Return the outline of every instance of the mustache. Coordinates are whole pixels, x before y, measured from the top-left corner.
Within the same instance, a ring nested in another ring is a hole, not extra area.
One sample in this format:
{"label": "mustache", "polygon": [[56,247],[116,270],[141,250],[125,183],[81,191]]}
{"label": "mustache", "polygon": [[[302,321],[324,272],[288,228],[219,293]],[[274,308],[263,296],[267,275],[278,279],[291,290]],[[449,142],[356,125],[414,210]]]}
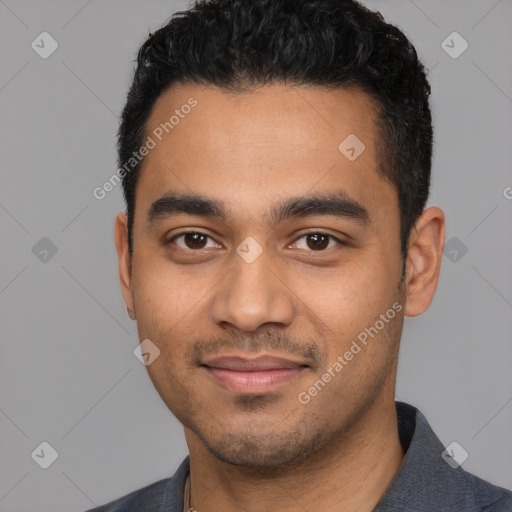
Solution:
{"label": "mustache", "polygon": [[256,353],[265,351],[270,353],[289,354],[302,359],[314,369],[324,367],[326,363],[326,357],[316,341],[310,339],[302,341],[292,339],[282,333],[268,331],[264,333],[252,336],[239,332],[234,332],[227,336],[216,336],[205,339],[196,339],[186,350],[185,357],[190,366],[199,366],[206,357],[225,354],[235,350],[238,351]]}

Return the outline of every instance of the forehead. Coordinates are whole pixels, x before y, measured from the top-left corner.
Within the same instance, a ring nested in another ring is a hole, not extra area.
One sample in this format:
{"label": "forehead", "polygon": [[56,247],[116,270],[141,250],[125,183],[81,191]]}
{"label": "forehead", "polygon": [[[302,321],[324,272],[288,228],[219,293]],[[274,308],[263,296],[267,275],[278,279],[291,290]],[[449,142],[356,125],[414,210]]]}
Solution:
{"label": "forehead", "polygon": [[292,87],[284,85],[265,86],[251,93],[233,94],[219,88],[180,84],[170,87],[156,102],[146,125],[146,136],[153,140],[154,146],[145,159],[137,189],[137,203],[147,209],[154,200],[171,190],[209,196],[232,206],[234,211],[256,209],[264,202],[280,198],[341,189],[376,213],[386,203],[396,205],[394,190],[377,172],[377,135],[373,102],[365,93],[357,90],[339,90],[317,87]]}
{"label": "forehead", "polygon": [[[302,147],[302,153],[307,156],[317,148],[338,150],[338,143],[351,133],[358,136],[372,153],[375,134],[375,121],[374,104],[368,95],[359,90],[334,89],[322,87],[298,87],[283,85],[264,86],[249,93],[232,93],[217,87],[192,84],[176,84],[162,94],[155,103],[147,123],[146,132],[150,134],[156,131],[157,138],[172,139],[194,153],[209,151],[208,157],[221,157],[220,149],[240,148],[242,144],[280,146],[284,151],[287,145],[292,145],[289,150],[297,153]],[[192,132],[199,132],[202,138],[202,148],[187,141]],[[198,103],[192,108],[186,106],[192,102]],[[256,147],[255,152],[260,153]]]}

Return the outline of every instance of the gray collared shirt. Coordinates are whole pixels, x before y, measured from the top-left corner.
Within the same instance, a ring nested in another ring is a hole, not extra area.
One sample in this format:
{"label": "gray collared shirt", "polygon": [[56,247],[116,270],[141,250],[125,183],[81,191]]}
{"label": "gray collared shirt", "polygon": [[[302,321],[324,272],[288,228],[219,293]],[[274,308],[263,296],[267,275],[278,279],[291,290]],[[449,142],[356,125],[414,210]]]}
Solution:
{"label": "gray collared shirt", "polygon": [[[460,466],[455,468],[442,458],[442,454],[445,448],[433,431],[422,413],[411,405],[401,402],[396,402],[400,441],[406,453],[399,470],[373,512],[512,512],[512,491],[494,485],[467,472]],[[189,456],[181,464],[172,478],[164,479],[127,495],[121,498],[86,512],[183,512],[184,488],[189,468]]]}

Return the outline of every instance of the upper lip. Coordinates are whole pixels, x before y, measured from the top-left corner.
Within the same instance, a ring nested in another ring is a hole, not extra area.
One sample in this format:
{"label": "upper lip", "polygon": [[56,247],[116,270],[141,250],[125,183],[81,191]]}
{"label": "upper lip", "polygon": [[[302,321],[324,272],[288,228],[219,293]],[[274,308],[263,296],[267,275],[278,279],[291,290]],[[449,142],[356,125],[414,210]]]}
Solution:
{"label": "upper lip", "polygon": [[299,362],[281,357],[265,355],[254,358],[250,358],[239,356],[221,356],[208,359],[202,363],[203,366],[236,371],[261,371],[279,369],[291,369],[310,366],[302,362]]}

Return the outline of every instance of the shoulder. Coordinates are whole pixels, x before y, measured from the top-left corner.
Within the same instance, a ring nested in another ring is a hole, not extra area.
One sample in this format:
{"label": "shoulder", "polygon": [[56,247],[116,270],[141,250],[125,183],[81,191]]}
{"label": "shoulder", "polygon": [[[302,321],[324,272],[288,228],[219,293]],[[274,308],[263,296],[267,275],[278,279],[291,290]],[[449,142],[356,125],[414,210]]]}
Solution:
{"label": "shoulder", "polygon": [[[419,430],[424,432],[426,441],[421,441],[425,448],[424,458],[430,469],[431,492],[439,495],[438,501],[439,505],[444,504],[450,512],[460,511],[469,512],[512,512],[512,491],[496,485],[478,476],[463,468],[461,464],[454,464],[454,468],[448,461],[454,458],[447,454],[448,448],[444,446],[432,430],[425,417],[421,412],[417,411],[416,417]],[[416,468],[420,471],[420,463]],[[430,453],[427,456],[427,449]]]}
{"label": "shoulder", "polygon": [[424,415],[416,407],[400,402],[396,402],[399,434],[405,454],[403,461],[395,477],[374,512],[395,512],[399,510],[406,510],[410,512],[492,512],[512,512],[512,492],[483,479],[463,469],[452,449],[451,455],[433,431]]}
{"label": "shoulder", "polygon": [[161,501],[167,486],[170,481],[170,477],[154,483],[132,492],[125,496],[93,509],[89,509],[87,512],[160,512]]}
{"label": "shoulder", "polygon": [[465,482],[466,494],[466,498],[469,498],[470,502],[476,505],[475,511],[482,512],[512,512],[512,491],[493,484],[469,472],[462,470],[461,472],[462,478]]}
{"label": "shoulder", "polygon": [[125,496],[93,509],[86,510],[86,512],[182,512],[183,506],[183,497],[185,480],[189,472],[190,457],[188,455],[179,466],[172,478],[163,479],[132,492]]}

